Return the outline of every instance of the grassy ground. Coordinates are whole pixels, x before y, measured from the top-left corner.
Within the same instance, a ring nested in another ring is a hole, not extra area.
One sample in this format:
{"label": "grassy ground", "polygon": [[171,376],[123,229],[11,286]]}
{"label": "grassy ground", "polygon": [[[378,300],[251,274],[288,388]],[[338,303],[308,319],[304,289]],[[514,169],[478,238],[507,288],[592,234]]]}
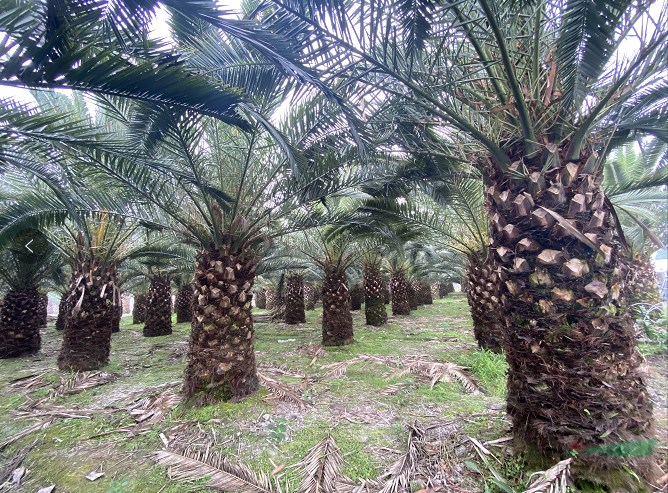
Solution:
{"label": "grassy ground", "polygon": [[[176,324],[173,335],[150,339],[142,337],[141,328],[124,317],[121,332],[113,336],[111,363],[102,371],[112,374],[106,384],[67,395],[67,384],[74,385],[73,376],[57,371],[55,361],[61,338],[51,325],[44,333],[43,349],[36,357],[0,361],[0,443],[35,424],[52,422],[5,447],[0,454],[0,469],[25,453],[24,467],[29,469],[20,486],[7,491],[32,492],[55,483],[57,493],[173,493],[187,491],[208,492],[203,486],[178,484],[167,479],[164,468],[152,464],[149,454],[164,447],[163,443],[209,447],[265,473],[287,465],[280,473],[296,479],[297,469],[289,467],[299,462],[311,447],[330,432],[345,459],[344,473],[353,479],[374,478],[404,452],[408,425],[416,422],[424,425],[439,424],[451,434],[452,450],[461,455],[447,462],[454,492],[484,491],[480,475],[463,466],[464,459],[478,460],[473,446],[461,447],[469,435],[483,442],[506,437],[510,433],[504,406],[506,364],[502,356],[476,350],[465,298],[458,293],[421,308],[408,317],[392,318],[387,326],[377,329],[364,326],[363,312],[354,312],[356,343],[346,347],[325,349],[313,364],[313,350],[319,342],[321,310],[307,312],[307,323],[296,326],[262,323],[256,324],[256,350],[260,372],[294,386],[308,404],[274,399],[264,388],[256,395],[240,403],[229,403],[195,409],[167,402],[164,415],[150,416],[140,425],[128,409],[144,405],[148,399],[178,391],[184,366],[189,326]],[[446,361],[467,367],[484,392],[470,394],[456,381],[439,382],[432,387],[409,374],[400,373],[391,365],[362,362],[350,366],[343,376],[326,376],[332,364],[368,354],[391,356],[395,362],[406,356],[420,355],[424,361]],[[523,484],[527,476],[519,459],[505,457],[497,467],[512,483]],[[10,386],[15,379],[37,374],[33,385],[26,389],[28,380]],[[105,473],[93,483],[84,477],[93,470]],[[503,458],[505,449],[488,445]]]}

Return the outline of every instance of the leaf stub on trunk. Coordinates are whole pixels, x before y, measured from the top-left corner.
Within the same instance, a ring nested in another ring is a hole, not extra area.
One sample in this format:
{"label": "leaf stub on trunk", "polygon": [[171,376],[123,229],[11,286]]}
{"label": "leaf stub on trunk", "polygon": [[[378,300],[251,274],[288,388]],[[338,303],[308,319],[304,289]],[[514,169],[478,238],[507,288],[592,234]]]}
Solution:
{"label": "leaf stub on trunk", "polygon": [[[221,401],[238,400],[256,391],[258,387],[254,348],[254,332],[249,293],[254,281],[255,261],[237,262],[241,252],[232,252],[228,244],[217,249],[213,248],[200,253],[196,259],[194,285],[198,301],[193,304],[193,317],[184,389],[186,397],[197,404],[210,404]],[[235,277],[231,281],[228,269],[216,269],[217,261],[233,271]],[[214,288],[219,290],[225,295],[216,297],[213,293]]]}

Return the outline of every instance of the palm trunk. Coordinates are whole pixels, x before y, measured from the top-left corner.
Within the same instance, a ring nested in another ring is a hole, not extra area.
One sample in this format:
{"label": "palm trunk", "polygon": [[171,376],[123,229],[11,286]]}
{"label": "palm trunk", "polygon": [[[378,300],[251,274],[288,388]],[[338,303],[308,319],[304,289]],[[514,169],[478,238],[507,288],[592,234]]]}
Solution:
{"label": "palm trunk", "polygon": [[122,316],[122,303],[117,305],[110,305],[109,309],[110,311],[110,317],[112,329],[112,333],[120,332],[120,323]]}
{"label": "palm trunk", "polygon": [[172,333],[172,319],[171,314],[172,310],[171,287],[169,276],[157,274],[152,277],[148,293],[146,304],[145,324],[143,330],[144,337],[152,337],[168,335]]}
{"label": "palm trunk", "polygon": [[392,277],[390,283],[392,295],[391,297],[392,305],[392,315],[409,315],[411,310],[409,299],[409,284],[402,273],[395,273]]}
{"label": "palm trunk", "polygon": [[432,283],[430,287],[432,299],[437,298],[441,298],[440,293],[440,289],[441,283],[439,282],[434,282],[436,283]]}
{"label": "palm trunk", "polygon": [[58,312],[55,327],[59,331],[64,330],[66,315],[68,311],[68,294],[62,294],[59,304]]}
{"label": "palm trunk", "polygon": [[317,298],[316,289],[314,285],[310,283],[304,284],[304,296],[305,310],[314,310],[316,305]]}
{"label": "palm trunk", "polygon": [[[638,305],[642,305],[649,306],[661,303],[662,299],[660,293],[655,269],[650,260],[646,256],[638,255],[631,259],[621,258],[620,260],[624,265],[627,274],[624,281],[623,303],[630,308],[634,315],[640,312]],[[657,316],[660,316],[660,311],[656,311]]]}
{"label": "palm trunk", "polygon": [[362,303],[364,302],[364,288],[360,285],[357,284],[350,289],[351,310],[356,311],[361,310]]}
{"label": "palm trunk", "polygon": [[268,289],[265,291],[266,295],[266,309],[271,310],[273,310],[276,304],[277,299],[277,295],[275,290],[273,289]]}
{"label": "palm trunk", "polygon": [[175,301],[176,323],[190,323],[192,320],[192,312],[193,290],[192,286],[190,283],[182,285],[177,294]]}
{"label": "palm trunk", "polygon": [[[639,366],[643,361],[636,347],[636,338],[632,318],[620,311],[620,294],[624,272],[619,260],[621,249],[611,217],[611,209],[600,186],[601,177],[589,174],[585,167],[589,155],[583,155],[579,162],[570,162],[562,155],[546,172],[540,160],[525,159],[524,164],[534,171],[529,180],[524,181],[499,173],[490,177],[493,184],[486,192],[490,210],[491,248],[500,263],[498,286],[506,330],[504,347],[508,362],[508,410],[513,422],[513,434],[517,446],[550,456],[567,454],[570,450],[644,440],[652,437],[652,407]],[[622,457],[618,454],[581,454],[578,461],[589,468],[586,474],[590,480],[600,476],[605,481],[628,466],[647,479],[653,474],[651,457]],[[597,254],[589,245],[593,244],[601,251]]]}
{"label": "palm trunk", "polygon": [[344,270],[337,268],[331,264],[327,264],[325,268],[322,295],[323,307],[322,330],[322,342],[323,346],[341,346],[350,344],[354,341],[353,336],[353,327],[352,316],[350,310],[350,295]]}
{"label": "palm trunk", "polygon": [[303,275],[296,273],[289,273],[287,277],[285,293],[285,323],[293,325],[306,322],[305,313],[303,279]]}
{"label": "palm trunk", "polygon": [[146,293],[139,293],[134,295],[134,302],[132,315],[133,317],[133,324],[140,324],[145,322],[146,314],[146,305],[147,297]]}
{"label": "palm trunk", "polygon": [[58,357],[58,367],[62,370],[85,371],[98,369],[107,364],[109,359],[111,344],[112,323],[110,307],[114,304],[114,294],[115,288],[118,284],[116,270],[113,266],[109,270],[83,265],[75,272],[68,297],[68,312],[66,313],[62,347]]}
{"label": "palm trunk", "polygon": [[428,305],[433,304],[433,300],[432,296],[431,287],[429,283],[423,281],[419,281],[418,284],[416,294],[419,304],[424,305]]}
{"label": "palm trunk", "polygon": [[412,282],[407,282],[406,288],[409,305],[410,310],[412,311],[416,310],[419,306],[416,294],[415,288]]}
{"label": "palm trunk", "polygon": [[384,285],[380,270],[377,265],[365,265],[364,272],[364,288],[366,325],[381,326],[387,323],[387,314],[384,301]]}
{"label": "palm trunk", "polygon": [[219,401],[238,400],[256,391],[258,387],[254,348],[254,334],[250,295],[255,275],[257,259],[252,252],[235,252],[230,249],[230,241],[219,248],[212,247],[200,253],[195,260],[195,301],[193,305],[193,318],[184,388],[185,396],[198,404],[211,404]]}
{"label": "palm trunk", "polygon": [[41,295],[35,287],[27,288],[8,291],[0,308],[0,358],[11,358],[38,353],[41,346],[40,324],[41,318],[39,310]]}
{"label": "palm trunk", "polygon": [[498,273],[492,257],[488,257],[484,262],[482,258],[482,253],[469,255],[467,270],[465,275],[467,300],[469,305],[472,319],[474,336],[480,348],[489,350],[501,354],[504,334],[502,323]]}
{"label": "palm trunk", "polygon": [[447,297],[448,294],[454,292],[454,287],[452,282],[449,282],[445,283],[440,283],[439,294],[439,298],[442,298]]}
{"label": "palm trunk", "polygon": [[385,305],[390,304],[391,302],[391,293],[390,286],[386,283],[383,280],[383,301]]}
{"label": "palm trunk", "polygon": [[265,309],[266,307],[267,301],[266,294],[266,290],[262,289],[259,289],[254,291],[253,296],[254,294],[255,306],[259,309]]}
{"label": "palm trunk", "polygon": [[48,320],[48,293],[40,293],[39,305],[38,309],[39,313],[39,327],[46,327]]}

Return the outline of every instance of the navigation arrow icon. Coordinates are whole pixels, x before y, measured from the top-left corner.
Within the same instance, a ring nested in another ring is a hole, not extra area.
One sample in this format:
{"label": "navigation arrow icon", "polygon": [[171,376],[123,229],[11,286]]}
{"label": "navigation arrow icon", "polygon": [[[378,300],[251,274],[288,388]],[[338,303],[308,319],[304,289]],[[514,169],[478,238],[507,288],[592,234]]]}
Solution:
{"label": "navigation arrow icon", "polygon": [[32,249],[28,246],[33,242],[33,239],[31,239],[25,246],[25,248],[29,250],[31,252],[29,253],[34,253]]}

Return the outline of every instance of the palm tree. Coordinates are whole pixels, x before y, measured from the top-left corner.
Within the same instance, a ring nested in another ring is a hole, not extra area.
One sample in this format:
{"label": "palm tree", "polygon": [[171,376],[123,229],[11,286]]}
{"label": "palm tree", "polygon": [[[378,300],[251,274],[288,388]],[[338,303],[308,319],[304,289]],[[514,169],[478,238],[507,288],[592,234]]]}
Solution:
{"label": "palm tree", "polygon": [[315,260],[323,270],[323,278],[322,299],[323,307],[322,330],[322,346],[340,346],[350,344],[354,341],[353,336],[353,323],[350,308],[350,293],[345,272],[354,260],[354,256],[348,249],[344,241],[339,240],[324,243],[324,257]]}
{"label": "palm tree", "polygon": [[390,286],[392,306],[392,315],[409,315],[411,310],[410,297],[410,287],[407,278],[409,267],[406,261],[399,256],[396,255],[387,261],[386,268],[390,276]]}

